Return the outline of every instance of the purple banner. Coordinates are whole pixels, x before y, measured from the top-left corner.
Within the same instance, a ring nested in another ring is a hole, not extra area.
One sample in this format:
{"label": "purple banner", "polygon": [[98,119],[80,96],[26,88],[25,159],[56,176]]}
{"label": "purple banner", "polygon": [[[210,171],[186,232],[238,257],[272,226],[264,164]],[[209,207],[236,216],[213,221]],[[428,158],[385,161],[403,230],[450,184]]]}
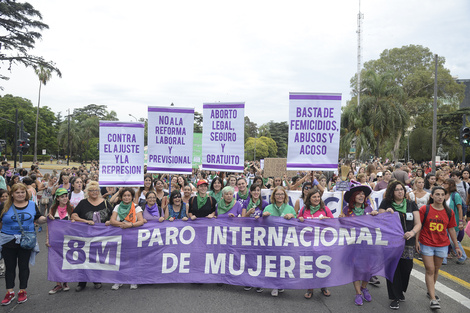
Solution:
{"label": "purple banner", "polygon": [[117,227],[97,225],[91,226],[84,223],[54,220],[48,222],[49,237],[48,280],[74,282],[84,281],[93,282],[139,284],[172,283],[224,283],[234,285],[273,288],[299,289],[328,287],[342,285],[358,280],[368,280],[372,274],[392,278],[404,246],[403,232],[398,215],[389,213],[376,216],[367,216],[320,220],[307,220],[303,223],[276,217],[254,218],[224,218],[212,219],[200,218],[194,221],[150,222],[139,228],[122,229]]}

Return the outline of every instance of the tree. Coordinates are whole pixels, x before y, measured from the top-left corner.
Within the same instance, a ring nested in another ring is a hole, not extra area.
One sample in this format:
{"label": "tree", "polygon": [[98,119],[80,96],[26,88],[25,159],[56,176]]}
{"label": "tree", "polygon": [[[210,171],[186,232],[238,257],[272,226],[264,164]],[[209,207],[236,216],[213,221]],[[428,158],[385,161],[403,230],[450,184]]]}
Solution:
{"label": "tree", "polygon": [[45,68],[41,65],[39,65],[36,69],[35,67],[35,72],[38,76],[40,84],[39,85],[38,102],[36,118],[35,138],[34,147],[34,153],[33,162],[37,162],[37,141],[38,127],[39,113],[41,94],[41,86],[46,84],[50,79],[52,74],[50,69]]}
{"label": "tree", "polygon": [[263,136],[258,139],[262,142],[265,143],[268,149],[268,157],[275,158],[277,155],[277,145],[275,141],[271,138],[270,138]]}
{"label": "tree", "polygon": [[269,150],[268,145],[259,138],[257,138],[249,137],[245,144],[245,159],[248,160],[262,159],[268,157],[269,155]]}
{"label": "tree", "polygon": [[[61,72],[52,61],[46,61],[41,57],[35,56],[28,53],[30,49],[34,48],[36,41],[42,38],[40,31],[44,29],[48,29],[48,25],[42,22],[42,17],[39,11],[35,10],[31,4],[27,3],[21,3],[11,0],[2,0],[0,3],[0,28],[2,29],[0,37],[0,48],[3,48],[3,53],[0,53],[0,60],[1,64],[7,63],[10,71],[13,64],[21,64],[27,67],[42,67],[61,76]],[[0,74],[1,79],[8,80],[7,76]]]}
{"label": "tree", "polygon": [[251,121],[248,116],[245,116],[244,119],[245,124],[244,129],[244,138],[245,142],[247,141],[249,137],[257,137],[257,124]]}
{"label": "tree", "polygon": [[277,145],[277,157],[283,158],[287,157],[287,151],[288,135],[289,129],[287,121],[279,122],[270,121],[269,123],[264,124],[259,127],[258,132],[260,137],[263,136],[273,139]]}
{"label": "tree", "polygon": [[362,153],[369,155],[374,148],[376,143],[372,130],[366,119],[367,117],[355,101],[350,101],[343,109],[341,117],[341,138],[340,147],[341,155],[348,155],[352,144],[355,141],[355,149],[356,159],[359,159]]}
{"label": "tree", "polygon": [[195,110],[194,117],[194,128],[193,132],[196,133],[202,133],[203,118],[202,114],[196,111]]}

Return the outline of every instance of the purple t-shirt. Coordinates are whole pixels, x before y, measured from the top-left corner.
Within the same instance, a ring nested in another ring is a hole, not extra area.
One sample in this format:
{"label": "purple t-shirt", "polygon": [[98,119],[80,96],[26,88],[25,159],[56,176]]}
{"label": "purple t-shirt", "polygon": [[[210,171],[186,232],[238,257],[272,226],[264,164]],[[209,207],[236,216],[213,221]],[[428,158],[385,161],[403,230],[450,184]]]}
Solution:
{"label": "purple t-shirt", "polygon": [[230,210],[223,214],[219,214],[218,211],[218,204],[216,209],[217,215],[219,218],[222,217],[229,217],[230,212],[231,213],[234,214],[235,217],[241,216],[242,210],[242,205],[237,201],[235,201],[235,203],[233,207]]}

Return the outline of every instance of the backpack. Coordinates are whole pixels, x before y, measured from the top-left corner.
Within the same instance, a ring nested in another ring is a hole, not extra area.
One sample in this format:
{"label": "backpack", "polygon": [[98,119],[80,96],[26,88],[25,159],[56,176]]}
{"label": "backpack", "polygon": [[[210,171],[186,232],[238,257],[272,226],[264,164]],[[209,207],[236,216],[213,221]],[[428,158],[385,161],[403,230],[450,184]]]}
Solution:
{"label": "backpack", "polygon": [[[422,220],[423,225],[423,227],[426,220],[430,209],[430,205],[428,205],[430,204],[426,205],[426,209],[423,221]],[[452,210],[448,209],[448,211],[446,208],[446,212],[448,216],[448,218],[449,224],[451,219],[452,214]]]}

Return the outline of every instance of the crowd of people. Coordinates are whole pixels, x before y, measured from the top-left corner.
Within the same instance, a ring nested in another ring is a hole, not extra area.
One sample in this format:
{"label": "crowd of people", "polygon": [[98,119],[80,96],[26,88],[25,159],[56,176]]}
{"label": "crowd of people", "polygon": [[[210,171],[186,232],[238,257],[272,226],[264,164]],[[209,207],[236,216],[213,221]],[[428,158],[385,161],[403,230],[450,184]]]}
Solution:
{"label": "crowd of people", "polygon": [[[350,189],[344,193],[345,204],[339,218],[352,218],[368,214],[374,216],[378,214],[398,213],[403,230],[403,237],[406,243],[392,282],[387,280],[387,288],[391,309],[398,309],[405,297],[416,251],[420,253],[426,270],[426,284],[432,310],[440,308],[440,300],[435,291],[434,287],[441,265],[454,258],[458,264],[464,264],[467,257],[461,245],[467,218],[467,209],[470,199],[470,169],[463,166],[445,165],[433,173],[428,164],[398,163],[383,164],[376,160],[365,164],[351,162],[342,164],[336,172],[301,172],[293,177],[283,176],[264,177],[259,162],[247,162],[244,173],[207,172],[195,169],[192,175],[177,175],[150,173],[144,174],[144,187],[100,187],[98,163],[63,169],[60,173],[42,174],[37,164],[32,165],[30,170],[22,169],[14,172],[5,161],[0,169],[0,219],[1,223],[0,244],[1,253],[5,263],[5,277],[7,293],[1,305],[9,305],[16,297],[14,290],[17,266],[20,285],[17,303],[24,303],[27,299],[26,289],[29,276],[29,263],[38,250],[23,247],[22,238],[25,232],[34,233],[36,226],[46,222],[46,218],[68,220],[93,225],[101,222],[110,227],[130,228],[139,227],[150,221],[194,220],[200,218],[267,218],[274,216],[297,220],[335,218],[322,199],[322,194],[327,191],[335,191],[338,184],[344,177]],[[359,306],[373,300],[367,284],[379,284],[377,277],[371,277],[369,281],[354,281],[353,285],[355,294],[354,303]],[[383,199],[378,208],[374,208],[369,198],[373,190],[385,190]],[[71,290],[67,282],[57,282],[48,294]],[[288,190],[301,191],[301,195],[292,207],[288,202]],[[272,189],[269,202],[261,198],[262,189]],[[87,282],[79,282],[75,289],[78,293],[86,287]],[[283,290],[275,288],[270,294],[276,298]],[[321,287],[321,293],[327,297],[331,296],[330,290]],[[311,299],[314,289],[308,289],[304,298]],[[110,287],[116,291],[123,285],[117,282]],[[102,288],[101,282],[93,282],[96,289]],[[139,285],[131,284],[129,289],[137,289]],[[263,292],[262,287],[256,286],[256,292]],[[251,290],[253,286],[245,286],[245,290]],[[47,235],[46,246],[51,246]],[[18,219],[18,210],[22,217]]]}

